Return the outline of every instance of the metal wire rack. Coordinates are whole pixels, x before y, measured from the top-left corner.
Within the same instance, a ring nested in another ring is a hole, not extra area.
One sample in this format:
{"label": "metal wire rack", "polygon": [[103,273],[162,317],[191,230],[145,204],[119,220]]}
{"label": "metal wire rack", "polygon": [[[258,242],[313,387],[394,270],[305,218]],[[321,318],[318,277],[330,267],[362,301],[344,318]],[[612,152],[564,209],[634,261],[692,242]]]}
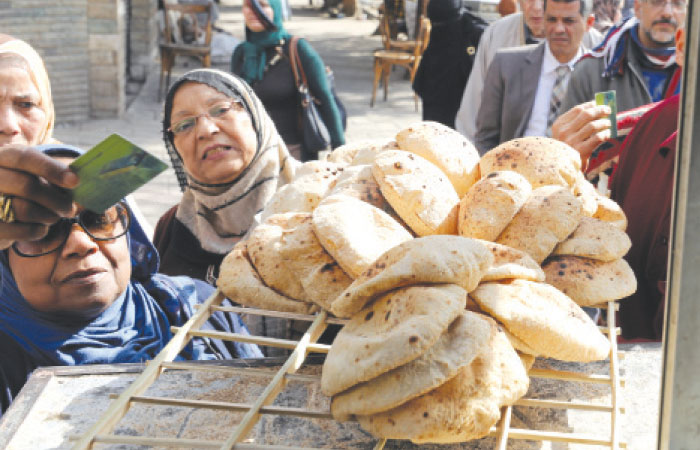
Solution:
{"label": "metal wire rack", "polygon": [[[74,449],[90,449],[95,444],[117,444],[182,448],[198,448],[287,450],[301,447],[257,444],[243,442],[263,414],[280,415],[314,419],[333,419],[329,411],[321,412],[300,408],[273,406],[273,402],[288,381],[297,379],[318,380],[318,376],[296,374],[311,353],[327,353],[330,347],[316,342],[329,324],[342,324],[346,321],[329,317],[324,310],[316,315],[294,314],[248,308],[220,306],[225,298],[218,289],[182,327],[173,327],[174,337],[122,394],[118,396],[95,424],[77,440]],[[610,418],[610,433],[605,436],[594,436],[563,432],[513,428],[511,424],[511,407],[504,408],[500,422],[492,428],[489,435],[495,437],[498,450],[507,450],[509,440],[549,441],[601,446],[614,449],[626,448],[626,444],[620,440],[620,415],[625,411],[620,405],[620,390],[624,383],[619,374],[619,358],[625,354],[619,353],[615,342],[620,329],[614,326],[617,303],[611,302],[603,306],[607,313],[607,325],[603,330],[610,340],[609,374],[603,375],[566,371],[532,368],[529,377],[580,383],[592,383],[609,386],[611,403],[605,405],[583,402],[522,398],[515,405],[529,407],[589,411],[608,414]],[[112,433],[131,406],[136,404],[144,404],[245,412],[242,419],[225,441],[120,435]],[[145,392],[165,370],[185,370],[228,371],[233,374],[272,377],[266,387],[253,403],[249,404],[143,396]],[[293,351],[276,373],[253,368],[218,367],[173,361],[194,335],[288,349]],[[212,331],[201,331],[201,327],[215,311],[251,314],[311,322],[310,326],[299,341]],[[381,439],[376,442],[375,450],[383,449],[387,440]]]}

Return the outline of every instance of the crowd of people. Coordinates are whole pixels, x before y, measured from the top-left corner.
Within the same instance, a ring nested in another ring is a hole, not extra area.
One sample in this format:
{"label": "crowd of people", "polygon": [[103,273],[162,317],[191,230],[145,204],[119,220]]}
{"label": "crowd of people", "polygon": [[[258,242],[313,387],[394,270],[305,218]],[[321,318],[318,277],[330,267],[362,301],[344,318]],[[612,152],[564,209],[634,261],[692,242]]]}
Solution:
{"label": "crowd of people", "polygon": [[[257,224],[257,216],[280,186],[292,180],[303,156],[298,119],[298,89],[290,65],[290,36],[283,24],[285,3],[280,0],[245,0],[243,5],[246,39],[233,53],[230,73],[209,69],[190,70],[170,87],[164,103],[162,136],[183,193],[182,200],[160,218],[152,242],[145,233],[133,202],[125,199],[99,215],[74,204],[68,192],[80,182],[68,166],[83,150],[53,140],[54,111],[48,74],[39,55],[27,42],[0,34],[0,404],[4,412],[34,369],[40,366],[148,361],[171,339],[170,326],[183,324],[212,292],[223,257]],[[618,0],[518,0],[518,11],[489,24],[464,9],[460,0],[431,0],[426,11],[433,24],[431,40],[413,86],[423,99],[423,118],[452,126],[473,141],[482,153],[507,140],[523,136],[552,136],[578,149],[584,164],[610,136],[610,108],[593,102],[596,92],[616,90],[619,111],[645,106],[650,108],[622,145],[611,186],[612,196],[628,215],[632,249],[627,258],[639,282],[637,293],[621,303],[620,318],[624,339],[661,339],[663,318],[681,68],[683,64],[686,0],[634,0],[633,11],[625,15],[625,3]],[[341,113],[335,102],[322,59],[309,43],[298,39],[299,59],[335,148],[345,142]],[[192,360],[264,356],[258,346],[195,338],[179,357]],[[234,313],[216,313],[204,327],[247,334],[247,325]],[[276,336],[284,334],[271,323],[254,331]]]}

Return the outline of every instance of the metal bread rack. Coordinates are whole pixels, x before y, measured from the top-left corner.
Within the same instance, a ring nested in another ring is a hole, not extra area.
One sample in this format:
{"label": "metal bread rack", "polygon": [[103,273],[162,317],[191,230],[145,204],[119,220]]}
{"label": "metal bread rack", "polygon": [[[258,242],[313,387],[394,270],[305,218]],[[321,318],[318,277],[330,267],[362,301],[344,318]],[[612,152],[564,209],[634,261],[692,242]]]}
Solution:
{"label": "metal bread rack", "polygon": [[[288,415],[311,419],[332,419],[330,411],[320,412],[305,409],[276,406],[271,405],[287,382],[296,378],[308,379],[310,375],[295,375],[305,362],[309,353],[328,353],[330,346],[316,342],[329,324],[342,324],[346,321],[329,317],[325,311],[312,315],[295,314],[247,308],[220,306],[225,298],[218,289],[182,327],[173,327],[174,337],[122,394],[115,398],[109,407],[95,424],[77,440],[74,449],[90,449],[96,444],[117,444],[179,448],[259,449],[290,449],[299,447],[257,444],[244,442],[262,415]],[[547,441],[600,446],[615,449],[626,448],[626,444],[620,440],[620,415],[625,411],[620,405],[620,389],[624,382],[619,375],[619,357],[616,341],[619,329],[614,326],[617,303],[610,302],[604,307],[607,311],[607,326],[602,330],[608,335],[611,345],[608,375],[588,374],[576,372],[532,368],[529,373],[530,377],[581,383],[591,383],[609,386],[611,402],[605,405],[591,403],[531,398],[526,397],[519,400],[515,406],[557,409],[591,411],[610,415],[610,435],[600,437],[572,433],[515,428],[511,426],[511,407],[504,408],[500,422],[492,428],[489,435],[495,437],[498,450],[507,449],[509,440]],[[121,435],[112,433],[133,404],[144,404],[208,409],[226,411],[245,412],[243,418],[224,441]],[[272,377],[266,387],[253,403],[249,404],[143,396],[145,392],[165,370],[189,370],[228,371],[233,374],[268,375]],[[173,361],[194,335],[288,349],[293,351],[276,373],[253,368],[217,367]],[[312,322],[299,341],[212,331],[199,330],[212,314],[217,311],[241,313]],[[387,440],[382,438],[376,442],[375,449],[383,449]]]}

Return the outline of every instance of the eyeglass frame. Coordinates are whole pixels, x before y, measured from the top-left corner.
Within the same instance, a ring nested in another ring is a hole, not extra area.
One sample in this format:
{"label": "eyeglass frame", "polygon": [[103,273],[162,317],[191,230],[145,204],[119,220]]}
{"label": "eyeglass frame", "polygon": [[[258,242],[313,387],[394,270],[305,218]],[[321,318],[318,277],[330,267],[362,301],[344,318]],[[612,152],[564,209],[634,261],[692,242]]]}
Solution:
{"label": "eyeglass frame", "polygon": [[[677,10],[681,10],[687,8],[687,0],[645,0],[645,2],[649,4],[655,8],[662,8],[666,6],[666,4],[670,4],[673,9]],[[677,1],[682,1],[684,5],[675,5],[674,2]],[[659,4],[655,4],[655,2],[659,2]]]}
{"label": "eyeglass frame", "polygon": [[49,227],[65,226],[68,231],[60,244],[53,249],[39,254],[26,254],[17,249],[17,242],[13,242],[11,248],[18,256],[26,258],[33,258],[47,255],[57,251],[63,247],[67,241],[72,231],[74,224],[78,224],[82,231],[95,241],[102,242],[114,240],[126,235],[131,224],[131,213],[125,201],[120,201],[112,207],[121,207],[125,212],[126,223],[123,223],[123,231],[116,236],[104,238],[94,236],[86,227],[82,222],[81,218],[82,214],[92,211],[84,210],[72,218],[62,218],[58,221]]}
{"label": "eyeglass frame", "polygon": [[[183,136],[195,128],[200,117],[205,116],[211,120],[219,119],[229,112],[233,110],[237,112],[247,111],[242,101],[235,99],[217,103],[208,108],[206,112],[196,115],[187,117],[178,121],[167,128],[167,131],[171,133],[174,137]],[[186,130],[177,132],[173,129],[178,125],[190,120],[194,120],[192,127]],[[228,105],[227,109],[218,116],[213,116],[210,114],[213,109],[223,105]],[[234,110],[234,105],[239,105],[240,108]]]}

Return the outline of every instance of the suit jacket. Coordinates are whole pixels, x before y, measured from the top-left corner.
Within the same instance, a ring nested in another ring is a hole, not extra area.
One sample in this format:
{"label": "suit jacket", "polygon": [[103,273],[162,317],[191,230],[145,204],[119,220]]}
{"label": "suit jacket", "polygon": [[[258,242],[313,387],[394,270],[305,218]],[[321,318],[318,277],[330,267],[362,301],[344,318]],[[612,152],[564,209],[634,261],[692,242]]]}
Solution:
{"label": "suit jacket", "polygon": [[523,136],[529,122],[538,86],[545,48],[545,42],[540,44],[507,49],[498,52],[489,67],[482,95],[481,105],[477,117],[477,131],[475,139],[475,145],[481,155],[501,143],[511,139]]}

